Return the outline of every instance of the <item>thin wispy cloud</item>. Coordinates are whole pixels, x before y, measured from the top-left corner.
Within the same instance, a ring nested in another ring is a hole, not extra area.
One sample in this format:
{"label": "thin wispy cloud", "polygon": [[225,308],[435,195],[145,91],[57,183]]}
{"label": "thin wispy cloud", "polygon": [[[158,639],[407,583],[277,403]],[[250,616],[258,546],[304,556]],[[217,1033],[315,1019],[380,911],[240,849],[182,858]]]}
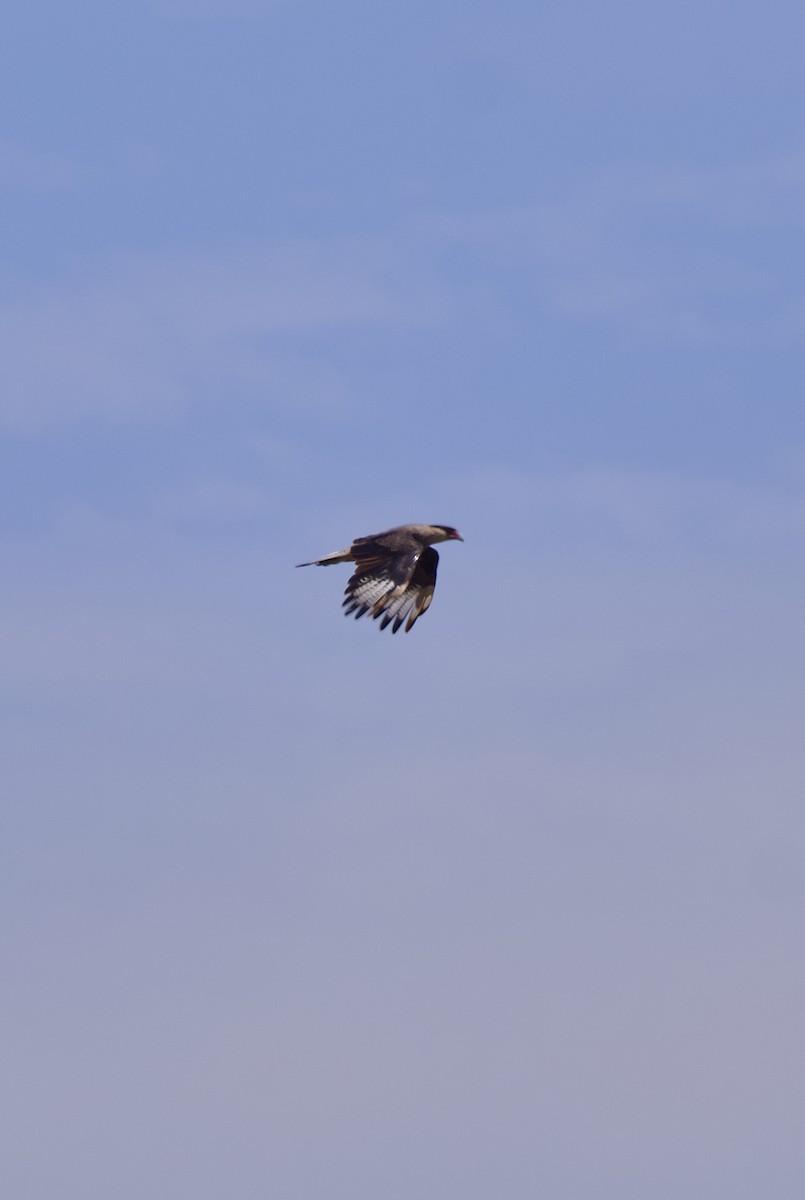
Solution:
{"label": "thin wispy cloud", "polygon": [[256,16],[263,16],[268,12],[280,9],[294,0],[234,0],[230,3],[225,3],[221,0],[168,0],[163,4],[154,4],[152,13],[156,19],[181,20],[190,23],[200,21],[217,21],[226,22],[243,20]]}
{"label": "thin wispy cloud", "polygon": [[[740,340],[769,345],[798,334],[803,302],[795,275],[776,289],[756,244],[758,236],[769,238],[771,255],[780,254],[785,229],[796,238],[805,197],[803,156],[793,155],[722,170],[633,170],[599,178],[557,204],[454,219],[448,215],[420,217],[381,236],[355,236],[259,245],[215,256],[174,255],[85,266],[84,276],[32,290],[0,311],[2,411],[6,425],[26,429],[91,416],[143,418],[192,407],[194,395],[210,394],[212,381],[261,394],[281,408],[339,413],[353,404],[345,378],[310,339],[322,331],[395,330],[403,334],[505,311],[511,303],[503,273],[511,268],[532,278],[546,311],[568,321],[611,322],[640,336],[707,345]],[[486,258],[467,278],[457,280],[450,266],[457,252]],[[708,249],[685,252],[685,230],[692,221]]]}
{"label": "thin wispy cloud", "polygon": [[441,323],[452,302],[425,260],[412,259],[403,240],[359,237],[288,245],[259,246],[227,256],[124,260],[96,269],[95,277],[42,287],[0,311],[2,418],[7,426],[28,430],[88,417],[143,419],[192,408],[195,396],[208,396],[214,383],[232,391],[260,388],[268,403],[286,409],[340,410],[346,399],[346,385],[324,355],[299,350],[298,337],[353,328],[406,330]]}
{"label": "thin wispy cloud", "polygon": [[83,173],[74,161],[65,155],[49,152],[34,151],[16,142],[0,141],[0,178],[6,187],[59,192],[70,190],[83,181]]}
{"label": "thin wispy cloud", "polygon": [[[642,335],[703,344],[749,339],[757,344],[772,343],[784,337],[789,311],[802,303],[797,277],[787,278],[784,289],[778,285],[783,252],[799,239],[805,208],[805,154],[794,153],[718,169],[681,166],[634,168],[592,177],[584,187],[557,202],[444,223],[445,236],[487,248],[531,266],[547,309],[571,320],[604,320]],[[766,240],[768,258],[759,251]]]}

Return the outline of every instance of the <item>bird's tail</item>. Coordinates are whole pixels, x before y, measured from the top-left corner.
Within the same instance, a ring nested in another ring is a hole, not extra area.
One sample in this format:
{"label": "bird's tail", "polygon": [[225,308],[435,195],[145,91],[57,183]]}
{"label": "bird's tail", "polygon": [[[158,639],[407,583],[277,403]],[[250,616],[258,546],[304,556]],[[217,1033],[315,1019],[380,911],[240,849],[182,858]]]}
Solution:
{"label": "bird's tail", "polygon": [[297,567],[302,567],[310,565],[321,565],[325,566],[340,563],[354,561],[351,547],[346,548],[329,554],[317,560],[297,564]]}

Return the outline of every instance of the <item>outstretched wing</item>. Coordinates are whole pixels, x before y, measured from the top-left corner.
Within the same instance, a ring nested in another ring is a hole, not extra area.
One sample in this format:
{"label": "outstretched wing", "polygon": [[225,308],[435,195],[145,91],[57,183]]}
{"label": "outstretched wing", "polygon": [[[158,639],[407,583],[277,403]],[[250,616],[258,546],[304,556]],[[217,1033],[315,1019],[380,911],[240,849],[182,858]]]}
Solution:
{"label": "outstretched wing", "polygon": [[374,620],[382,617],[380,628],[384,629],[393,621],[392,632],[396,633],[405,622],[405,632],[410,631],[416,620],[429,608],[433,595],[437,576],[438,554],[432,547],[426,547],[418,554],[410,550],[390,555],[376,541],[370,542],[368,538],[365,545],[352,545],[357,568],[347,585],[343,605],[346,615],[354,614],[357,619],[369,612]]}

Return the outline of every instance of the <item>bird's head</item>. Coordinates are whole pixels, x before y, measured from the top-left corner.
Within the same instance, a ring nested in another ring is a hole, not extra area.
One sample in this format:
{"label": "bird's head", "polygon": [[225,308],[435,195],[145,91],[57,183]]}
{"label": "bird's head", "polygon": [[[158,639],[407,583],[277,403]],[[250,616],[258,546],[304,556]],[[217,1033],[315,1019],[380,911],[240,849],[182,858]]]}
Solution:
{"label": "bird's head", "polygon": [[462,536],[457,529],[444,525],[435,525],[428,527],[429,533],[428,540],[431,544],[449,540],[464,540]]}

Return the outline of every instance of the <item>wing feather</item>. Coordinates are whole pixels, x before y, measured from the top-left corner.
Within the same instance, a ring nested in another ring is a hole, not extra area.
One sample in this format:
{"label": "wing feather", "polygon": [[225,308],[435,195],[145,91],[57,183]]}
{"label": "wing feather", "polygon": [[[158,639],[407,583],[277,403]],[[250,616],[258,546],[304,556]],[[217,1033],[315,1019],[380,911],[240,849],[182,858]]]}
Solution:
{"label": "wing feather", "polygon": [[371,539],[375,544],[365,546],[368,553],[359,555],[358,545],[353,547],[356,560],[356,570],[347,585],[343,605],[346,616],[354,613],[356,620],[370,612],[373,619],[382,618],[379,628],[384,629],[393,621],[392,632],[396,633],[404,624],[407,633],[430,605],[436,581],[438,554],[432,547],[425,547],[420,553],[413,553],[406,547],[400,552],[383,555],[379,539]]}

